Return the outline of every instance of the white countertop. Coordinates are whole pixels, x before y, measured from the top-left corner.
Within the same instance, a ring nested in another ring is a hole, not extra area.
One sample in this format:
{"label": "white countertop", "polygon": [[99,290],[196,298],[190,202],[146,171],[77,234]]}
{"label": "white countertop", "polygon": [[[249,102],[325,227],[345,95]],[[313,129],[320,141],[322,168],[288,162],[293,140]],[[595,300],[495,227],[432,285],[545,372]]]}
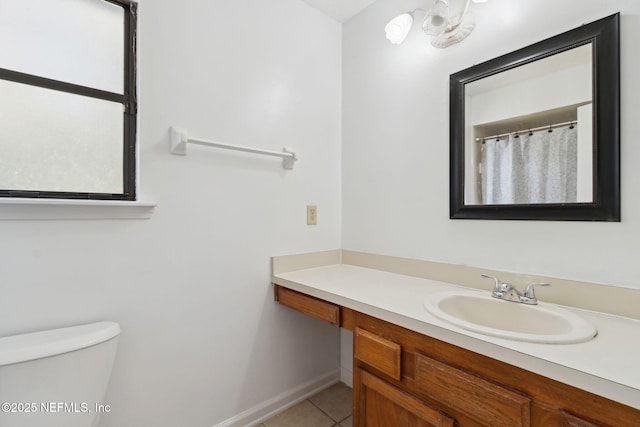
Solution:
{"label": "white countertop", "polygon": [[429,336],[502,361],[636,408],[640,410],[640,321],[579,309],[563,307],[581,315],[596,326],[598,333],[594,339],[587,342],[575,344],[540,344],[512,341],[483,335],[462,329],[438,319],[432,315],[424,308],[423,301],[429,294],[460,288],[451,284],[344,264],[337,264],[295,271],[274,275],[272,282],[381,319]]}

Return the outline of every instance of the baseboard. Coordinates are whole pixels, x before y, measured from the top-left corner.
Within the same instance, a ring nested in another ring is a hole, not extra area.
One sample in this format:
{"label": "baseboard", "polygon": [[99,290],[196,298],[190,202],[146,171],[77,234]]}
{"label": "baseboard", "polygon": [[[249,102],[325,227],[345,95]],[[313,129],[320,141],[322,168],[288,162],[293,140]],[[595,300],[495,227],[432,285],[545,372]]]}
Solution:
{"label": "baseboard", "polygon": [[353,388],[353,372],[343,367],[341,367],[340,374],[340,381],[342,382],[351,388]]}
{"label": "baseboard", "polygon": [[340,370],[335,370],[311,380],[299,386],[281,393],[274,397],[242,412],[212,427],[248,427],[257,425],[277,414],[302,401],[315,394],[325,388],[340,381]]}

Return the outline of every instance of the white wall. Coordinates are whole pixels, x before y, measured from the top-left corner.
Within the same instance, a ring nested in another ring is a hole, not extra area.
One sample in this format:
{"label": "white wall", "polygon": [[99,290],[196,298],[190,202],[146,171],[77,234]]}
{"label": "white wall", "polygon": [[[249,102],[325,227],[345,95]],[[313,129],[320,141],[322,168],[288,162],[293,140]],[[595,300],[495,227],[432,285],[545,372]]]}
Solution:
{"label": "white wall", "polygon": [[[103,427],[144,426],[212,426],[279,394],[339,367],[339,331],[274,303],[270,281],[270,256],[340,247],[340,166],[341,26],[298,0],[189,1],[143,0],[139,11],[140,151],[142,195],[159,203],[151,220],[87,221],[0,221],[0,336],[105,319],[118,321],[123,329],[107,402],[113,412],[103,419]],[[278,150],[287,144],[297,151],[300,158],[293,171],[284,171],[277,159],[191,146],[186,158],[168,154],[168,132],[171,125],[187,127],[191,135]],[[318,226],[307,226],[305,204],[318,204]]]}
{"label": "white wall", "polygon": [[[477,25],[473,33],[461,43],[444,50],[431,47],[417,26],[401,46],[390,45],[384,36],[383,26],[392,17],[404,11],[429,5],[417,0],[380,0],[343,26],[343,248],[347,249],[573,279],[640,289],[637,271],[638,246],[636,236],[640,235],[640,201],[634,188],[640,180],[640,170],[635,164],[640,155],[635,123],[640,106],[640,60],[635,45],[640,36],[640,2],[629,0],[608,1],[580,0],[554,1],[550,0],[524,1],[495,0],[475,6]],[[622,223],[449,220],[449,75],[473,65],[518,49],[619,11],[621,15],[621,141]],[[462,1],[451,1],[451,8],[462,7]]]}
{"label": "white wall", "polygon": [[471,102],[471,115],[469,126],[473,126],[507,119],[568,106],[575,104],[592,101],[592,90],[591,63],[561,70],[525,81],[510,84],[490,90],[484,91],[471,96],[466,102]]}

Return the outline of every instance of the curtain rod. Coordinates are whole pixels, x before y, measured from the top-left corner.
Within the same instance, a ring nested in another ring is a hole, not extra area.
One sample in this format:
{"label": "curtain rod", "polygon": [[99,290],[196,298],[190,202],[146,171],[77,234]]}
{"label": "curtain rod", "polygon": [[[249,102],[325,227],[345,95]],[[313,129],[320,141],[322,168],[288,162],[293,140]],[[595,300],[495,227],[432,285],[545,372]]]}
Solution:
{"label": "curtain rod", "polygon": [[516,135],[521,133],[538,131],[548,129],[550,130],[556,128],[568,125],[577,125],[577,120],[573,121],[565,122],[549,125],[542,126],[531,128],[526,129],[514,132],[509,132],[495,135],[491,136],[476,138],[476,142],[485,141],[490,139],[499,138],[510,135],[514,134]]}

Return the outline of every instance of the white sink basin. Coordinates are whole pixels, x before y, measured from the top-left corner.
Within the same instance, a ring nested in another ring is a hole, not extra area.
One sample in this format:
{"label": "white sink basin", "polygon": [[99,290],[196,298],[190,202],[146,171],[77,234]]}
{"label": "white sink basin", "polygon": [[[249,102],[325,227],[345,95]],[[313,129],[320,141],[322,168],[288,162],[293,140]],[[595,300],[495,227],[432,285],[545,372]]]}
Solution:
{"label": "white sink basin", "polygon": [[424,305],[429,312],[438,318],[449,323],[467,330],[483,334],[511,340],[539,343],[553,343],[557,344],[586,342],[594,338],[597,333],[596,328],[587,321],[578,315],[555,305],[538,302],[538,306],[511,302],[494,298],[489,293],[468,291],[451,291],[434,294],[424,299]]}

